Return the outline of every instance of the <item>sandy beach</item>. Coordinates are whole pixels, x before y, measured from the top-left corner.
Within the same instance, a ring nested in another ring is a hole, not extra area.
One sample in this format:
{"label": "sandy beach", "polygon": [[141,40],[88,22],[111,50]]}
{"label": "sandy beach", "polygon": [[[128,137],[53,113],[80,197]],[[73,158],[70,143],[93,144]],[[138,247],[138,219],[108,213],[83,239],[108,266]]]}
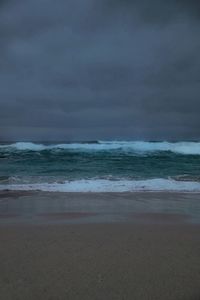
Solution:
{"label": "sandy beach", "polygon": [[[199,194],[178,194],[144,193],[108,195],[80,194],[66,195],[62,193],[51,194],[38,192],[32,193],[13,193],[5,192],[0,194],[0,244],[0,291],[1,299],[11,300],[20,299],[78,299],[94,300],[106,299],[171,300],[200,300],[200,226],[198,220]],[[190,199],[190,209],[188,209],[188,199]]]}

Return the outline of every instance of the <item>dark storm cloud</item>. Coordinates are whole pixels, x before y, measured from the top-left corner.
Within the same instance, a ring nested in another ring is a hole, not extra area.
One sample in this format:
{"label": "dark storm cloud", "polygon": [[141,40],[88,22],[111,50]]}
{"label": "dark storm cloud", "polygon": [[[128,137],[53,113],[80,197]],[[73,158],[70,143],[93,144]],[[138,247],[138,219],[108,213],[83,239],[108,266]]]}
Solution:
{"label": "dark storm cloud", "polygon": [[190,1],[186,0],[167,0],[169,1],[157,0],[150,1],[144,0],[145,1],[137,0],[133,0],[135,1],[129,0],[104,0],[105,7],[109,8],[109,13],[117,11],[121,11],[131,15],[135,14],[136,18],[140,19],[144,22],[147,23],[147,22],[160,24],[169,22],[173,19],[177,19],[177,17],[181,17],[183,16],[191,18],[199,18],[200,14],[200,5],[199,1],[193,0]]}
{"label": "dark storm cloud", "polygon": [[106,0],[102,1],[92,0],[78,1],[28,0],[11,0],[9,1],[0,1],[0,139],[33,140],[80,139],[199,139],[200,85],[199,73],[200,69],[200,38],[200,5],[198,1],[159,0],[150,1]]}

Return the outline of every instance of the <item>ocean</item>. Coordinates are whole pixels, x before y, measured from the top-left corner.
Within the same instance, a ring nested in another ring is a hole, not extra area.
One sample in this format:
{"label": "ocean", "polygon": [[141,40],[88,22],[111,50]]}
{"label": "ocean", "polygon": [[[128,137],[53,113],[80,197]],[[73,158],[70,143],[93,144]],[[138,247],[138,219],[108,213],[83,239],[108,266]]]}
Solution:
{"label": "ocean", "polygon": [[0,143],[0,190],[34,190],[49,191],[72,192],[117,192],[140,191],[169,191],[200,192],[200,142],[165,142],[123,141],[93,141],[95,142],[73,143],[34,143],[30,142],[4,143]]}

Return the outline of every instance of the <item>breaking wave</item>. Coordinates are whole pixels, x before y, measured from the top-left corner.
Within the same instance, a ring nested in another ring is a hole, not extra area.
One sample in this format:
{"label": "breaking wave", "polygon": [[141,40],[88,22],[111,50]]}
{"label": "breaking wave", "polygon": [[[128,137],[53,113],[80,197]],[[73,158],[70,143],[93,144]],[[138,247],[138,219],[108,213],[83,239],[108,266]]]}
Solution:
{"label": "breaking wave", "polygon": [[155,142],[133,141],[128,142],[120,141],[114,141],[110,142],[106,141],[98,141],[100,142],[80,143],[72,143],[54,144],[48,145],[29,142],[18,142],[13,144],[5,145],[0,145],[0,150],[7,151],[31,151],[58,150],[83,151],[110,151],[116,150],[124,152],[142,153],[155,152],[164,152],[169,151],[177,154],[190,155],[200,155],[200,142],[165,142],[167,141],[159,142]]}
{"label": "breaking wave", "polygon": [[10,190],[23,191],[35,191],[58,192],[125,192],[154,191],[158,191],[191,192],[200,192],[200,182],[184,181],[179,181],[171,179],[167,179],[157,178],[158,179],[136,180],[105,180],[101,179],[91,180],[83,180],[66,181],[62,183],[45,183],[23,184],[9,184],[11,185],[4,184],[0,184],[0,191]]}

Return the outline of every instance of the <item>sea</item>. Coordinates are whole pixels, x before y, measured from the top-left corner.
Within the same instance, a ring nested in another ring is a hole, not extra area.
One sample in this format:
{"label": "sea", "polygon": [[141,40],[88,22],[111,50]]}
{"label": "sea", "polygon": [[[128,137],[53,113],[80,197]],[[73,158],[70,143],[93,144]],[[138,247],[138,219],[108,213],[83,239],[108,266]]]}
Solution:
{"label": "sea", "polygon": [[91,142],[61,143],[36,143],[30,142],[0,143],[0,191],[15,190],[26,191],[73,192],[114,192],[157,191],[200,192],[200,142],[192,142],[184,141],[174,142],[162,141],[158,142],[136,141],[89,141]]}

